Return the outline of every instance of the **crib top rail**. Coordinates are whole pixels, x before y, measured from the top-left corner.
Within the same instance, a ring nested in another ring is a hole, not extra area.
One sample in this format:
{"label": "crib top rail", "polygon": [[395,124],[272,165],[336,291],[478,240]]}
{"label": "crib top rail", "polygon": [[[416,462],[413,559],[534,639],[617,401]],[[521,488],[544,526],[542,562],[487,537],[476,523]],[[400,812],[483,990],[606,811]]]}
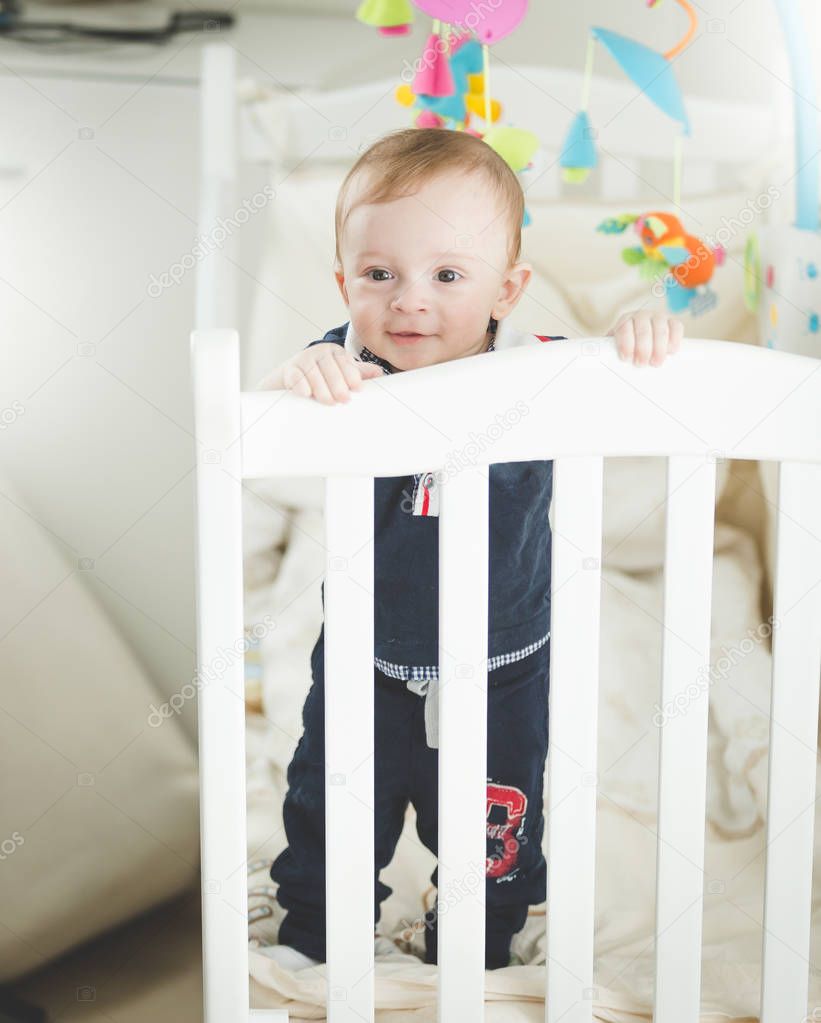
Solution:
{"label": "crib top rail", "polygon": [[[327,406],[281,391],[240,392],[243,478],[277,476],[404,475],[468,459],[474,465],[569,456],[703,456],[711,460],[731,458],[821,463],[821,362],[811,358],[723,340],[690,339],[660,367],[638,366],[620,360],[612,337],[600,337],[529,347],[435,365],[365,383],[346,405]],[[225,346],[237,342],[234,330],[195,331],[191,343],[201,346],[201,365],[222,374],[229,368]]]}
{"label": "crib top rail", "polygon": [[[813,835],[817,759],[818,683],[821,658],[821,546],[813,528],[821,506],[821,361],[714,339],[690,339],[658,369],[620,362],[612,338],[577,339],[496,352],[369,381],[344,410],[280,392],[241,392],[237,331],[224,329],[192,333],[197,461],[197,590],[198,660],[202,676],[243,633],[242,477],[281,475],[325,475],[325,691],[327,719],[346,726],[326,729],[327,1003],[330,1023],[374,1021],[374,687],[349,684],[372,671],[374,648],[374,477],[447,466],[449,454],[461,453],[460,470],[441,487],[439,520],[439,890],[448,909],[438,920],[438,1020],[484,1019],[484,899],[464,897],[462,885],[487,856],[488,479],[481,466],[507,460],[556,459],[552,500],[550,722],[547,805],[546,1023],[593,1023],[598,711],[602,571],[603,455],[659,455],[667,458],[663,640],[659,706],[674,707],[686,696],[688,712],[670,716],[660,727],[656,872],[656,974],[653,1018],[660,1023],[698,1019],[701,981],[709,684],[700,684],[711,661],[711,614],[717,457],[761,458],[779,461],[773,661],[761,1000],[763,1023],[800,1018],[807,1006]],[[240,658],[198,694],[202,822],[204,1000],[208,1022],[249,1018],[243,676]]]}

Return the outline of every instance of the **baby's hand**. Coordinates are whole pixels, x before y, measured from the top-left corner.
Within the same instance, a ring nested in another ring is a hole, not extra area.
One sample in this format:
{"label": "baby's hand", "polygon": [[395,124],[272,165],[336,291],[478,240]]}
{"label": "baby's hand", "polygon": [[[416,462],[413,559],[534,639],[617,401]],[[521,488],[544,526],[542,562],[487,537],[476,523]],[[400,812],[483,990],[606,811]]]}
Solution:
{"label": "baby's hand", "polygon": [[332,405],[338,402],[347,403],[350,399],[350,392],[361,390],[362,380],[383,376],[384,372],[378,364],[356,361],[342,346],[331,342],[311,346],[299,352],[278,367],[267,377],[257,385],[257,389],[286,389],[297,395],[314,398],[324,404]]}
{"label": "baby's hand", "polygon": [[663,362],[667,353],[673,354],[679,350],[683,337],[684,326],[682,320],[658,315],[654,316],[644,310],[636,310],[624,313],[608,332],[607,336],[614,336],[620,356],[623,360],[633,359],[634,365],[644,365],[648,363],[659,367]]}

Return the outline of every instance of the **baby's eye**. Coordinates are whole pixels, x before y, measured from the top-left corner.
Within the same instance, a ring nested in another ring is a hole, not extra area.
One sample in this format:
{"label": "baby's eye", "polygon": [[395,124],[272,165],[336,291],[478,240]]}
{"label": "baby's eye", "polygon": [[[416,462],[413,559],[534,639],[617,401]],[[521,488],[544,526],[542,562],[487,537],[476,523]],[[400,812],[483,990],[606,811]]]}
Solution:
{"label": "baby's eye", "polygon": [[[376,268],[366,272],[366,276],[373,280],[382,281],[386,280],[390,275],[388,271],[384,269],[380,268]],[[385,274],[389,276],[385,277],[373,278],[371,275],[374,274]]]}
{"label": "baby's eye", "polygon": [[[437,272],[437,279],[443,283],[452,283],[455,281],[455,277],[462,277],[457,271],[450,269],[444,269]],[[442,274],[447,275],[456,275],[454,277],[443,279]]]}

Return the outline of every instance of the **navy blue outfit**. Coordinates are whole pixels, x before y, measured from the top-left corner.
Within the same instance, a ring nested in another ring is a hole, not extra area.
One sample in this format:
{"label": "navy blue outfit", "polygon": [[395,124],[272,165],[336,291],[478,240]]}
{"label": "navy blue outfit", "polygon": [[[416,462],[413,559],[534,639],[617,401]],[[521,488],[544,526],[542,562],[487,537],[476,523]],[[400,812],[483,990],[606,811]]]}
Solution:
{"label": "navy blue outfit", "polygon": [[[543,777],[548,745],[548,721],[551,540],[548,513],[552,492],[552,461],[538,460],[491,464],[489,475],[489,574],[486,931],[486,968],[493,969],[509,965],[511,937],[523,927],[529,907],[546,899],[546,864],[541,848],[543,833]],[[375,924],[380,920],[380,905],[391,893],[378,874],[390,862],[401,833],[408,801],[415,806],[419,839],[437,856],[438,750],[427,745],[423,695],[381,669],[387,666],[438,665],[438,517],[408,513],[408,497],[418,485],[418,477],[377,477],[374,482],[374,636]],[[288,845],[271,866],[270,877],[279,885],[277,899],[286,912],[278,940],[318,960],[325,961],[325,884],[324,623],[311,655],[312,684],[302,710],[303,732],[287,772],[288,789],[282,810]],[[435,908],[423,921],[427,963],[437,962]],[[311,344],[332,342],[344,345],[347,323]],[[391,365],[363,349],[362,355],[392,371]],[[437,887],[438,868],[430,876]]]}

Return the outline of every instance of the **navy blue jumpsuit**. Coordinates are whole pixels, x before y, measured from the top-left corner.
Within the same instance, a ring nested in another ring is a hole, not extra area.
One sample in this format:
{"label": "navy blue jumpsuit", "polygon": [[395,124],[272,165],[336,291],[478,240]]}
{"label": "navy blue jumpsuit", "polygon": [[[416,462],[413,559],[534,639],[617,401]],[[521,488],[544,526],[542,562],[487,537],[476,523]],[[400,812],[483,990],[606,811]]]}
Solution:
{"label": "navy blue jumpsuit", "polygon": [[[509,965],[511,936],[523,927],[529,906],[546,900],[546,863],[541,849],[543,834],[543,781],[548,742],[548,719],[551,540],[548,513],[552,492],[552,460],[491,463],[489,475],[489,583],[486,916],[486,966],[489,970]],[[438,662],[438,516],[408,513],[414,493],[431,478],[419,476],[377,477],[374,484],[374,652],[375,924],[380,920],[380,905],[393,891],[379,879],[379,872],[390,862],[401,833],[409,801],[415,807],[418,838],[436,856],[438,815],[438,749],[428,746],[421,693],[399,679],[424,679]],[[311,655],[312,683],[302,711],[303,732],[287,772],[288,789],[282,810],[288,845],[272,864],[270,876],[278,885],[278,901],[286,911],[278,940],[317,960],[325,961],[325,890],[324,623]],[[437,962],[436,905],[427,914],[407,923],[424,927],[426,963]],[[332,342],[344,345],[347,322],[311,344]],[[394,368],[364,348],[361,357],[392,372]],[[437,887],[438,867],[430,877]]]}

